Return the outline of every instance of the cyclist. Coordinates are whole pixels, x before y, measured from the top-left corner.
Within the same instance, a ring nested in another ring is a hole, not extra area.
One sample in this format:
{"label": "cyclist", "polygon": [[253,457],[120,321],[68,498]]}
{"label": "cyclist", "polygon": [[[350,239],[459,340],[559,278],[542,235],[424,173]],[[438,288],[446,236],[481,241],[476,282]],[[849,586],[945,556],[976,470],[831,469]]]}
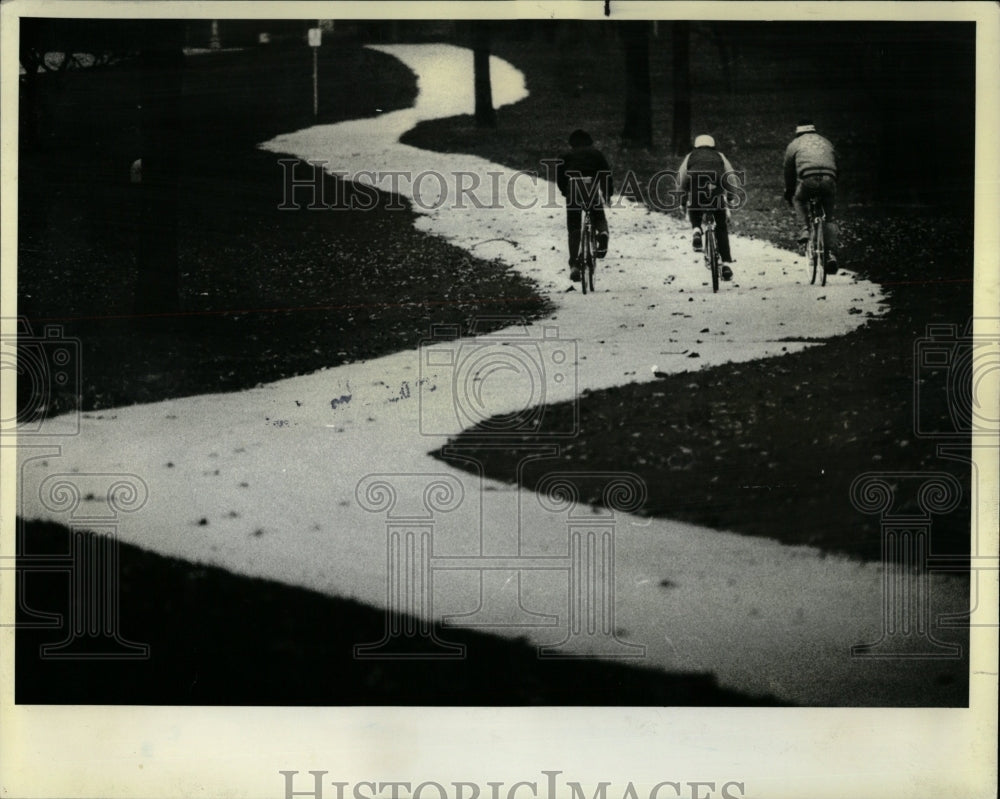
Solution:
{"label": "cyclist", "polygon": [[817,198],[821,201],[826,218],[826,225],[824,231],[828,252],[826,268],[827,274],[836,274],[838,270],[838,261],[834,251],[837,246],[837,226],[833,223],[837,181],[837,171],[835,149],[831,142],[816,132],[815,125],[809,120],[801,120],[795,130],[795,136],[786,149],[784,160],[785,200],[794,207],[803,226],[798,238],[800,243],[808,242],[809,234],[807,207],[810,199]]}
{"label": "cyclist", "polygon": [[[568,235],[570,276],[574,282],[580,279],[578,259],[581,230],[581,213],[584,208],[589,208],[597,239],[595,253],[597,258],[604,258],[607,252],[609,237],[608,226],[601,196],[609,200],[613,193],[613,181],[610,167],[604,155],[595,148],[591,136],[585,131],[577,129],[568,137],[571,150],[561,155],[556,166],[556,184],[567,201],[566,218]],[[581,181],[569,181],[575,177],[590,178],[589,188],[579,186]]]}
{"label": "cyclist", "polygon": [[724,155],[717,150],[714,138],[706,133],[695,137],[693,150],[685,157],[680,166],[677,180],[682,192],[681,206],[683,212],[688,213],[693,230],[693,246],[696,252],[702,250],[702,233],[701,226],[704,214],[712,213],[714,217],[719,254],[722,261],[721,276],[723,280],[731,280],[733,275],[731,265],[734,261],[731,254],[728,230],[729,207],[737,199],[731,181],[726,175],[735,175],[732,165]]}

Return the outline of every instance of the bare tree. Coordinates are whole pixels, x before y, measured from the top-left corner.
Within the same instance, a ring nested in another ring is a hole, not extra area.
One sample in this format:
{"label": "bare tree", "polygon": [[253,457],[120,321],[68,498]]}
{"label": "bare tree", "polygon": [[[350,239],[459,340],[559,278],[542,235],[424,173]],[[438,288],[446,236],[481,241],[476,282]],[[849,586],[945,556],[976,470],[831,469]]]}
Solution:
{"label": "bare tree", "polygon": [[619,24],[623,43],[625,64],[625,117],[622,138],[628,143],[639,146],[650,146],[652,142],[652,110],[651,85],[649,61],[649,40],[650,24],[646,21],[624,21]]}
{"label": "bare tree", "polygon": [[714,44],[718,52],[726,91],[730,94],[734,94],[736,90],[737,69],[740,58],[740,38],[738,29],[734,28],[732,23],[717,22],[708,24],[706,35]]}
{"label": "bare tree", "polygon": [[672,26],[673,62],[673,106],[672,147],[675,154],[681,155],[688,151],[691,141],[691,110],[692,106],[691,93],[690,50],[690,23],[686,21],[675,21]]}
{"label": "bare tree", "polygon": [[472,23],[473,56],[474,64],[475,120],[477,127],[493,128],[497,125],[496,113],[493,105],[490,66],[492,27],[488,20],[480,20]]}

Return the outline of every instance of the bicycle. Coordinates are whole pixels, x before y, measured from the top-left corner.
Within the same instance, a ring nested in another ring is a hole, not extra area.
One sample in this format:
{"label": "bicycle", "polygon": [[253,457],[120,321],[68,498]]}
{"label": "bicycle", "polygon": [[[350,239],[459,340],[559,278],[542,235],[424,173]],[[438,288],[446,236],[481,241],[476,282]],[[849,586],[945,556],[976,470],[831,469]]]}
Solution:
{"label": "bicycle", "polygon": [[825,240],[825,211],[819,198],[809,198],[808,205],[809,235],[806,247],[806,254],[811,270],[811,284],[815,284],[818,272],[820,275],[821,287],[826,285],[828,252]]}
{"label": "bicycle", "polygon": [[[579,248],[576,259],[577,267],[579,271],[582,293],[586,294],[594,290],[594,276],[596,264],[597,232],[594,226],[589,202],[584,202],[581,214],[581,231]],[[584,177],[572,177],[570,182],[580,181],[582,186],[589,186],[591,179]],[[575,196],[589,198],[589,194],[585,191]],[[571,190],[576,189],[576,184]]]}
{"label": "bicycle", "polygon": [[715,232],[716,226],[714,213],[707,212],[702,215],[701,226],[703,237],[703,250],[706,267],[711,271],[713,293],[718,293],[721,263]]}

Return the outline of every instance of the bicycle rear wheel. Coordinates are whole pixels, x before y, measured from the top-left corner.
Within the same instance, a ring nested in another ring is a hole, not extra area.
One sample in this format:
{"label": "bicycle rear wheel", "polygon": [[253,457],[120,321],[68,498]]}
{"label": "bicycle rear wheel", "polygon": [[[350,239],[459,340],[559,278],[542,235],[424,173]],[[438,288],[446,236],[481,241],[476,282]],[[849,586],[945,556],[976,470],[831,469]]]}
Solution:
{"label": "bicycle rear wheel", "polygon": [[581,256],[579,260],[578,267],[580,276],[582,294],[588,294],[588,274],[593,256],[591,237],[591,226],[588,220],[585,219],[581,237]]}
{"label": "bicycle rear wheel", "polygon": [[817,241],[815,224],[812,223],[810,229],[806,252],[809,266],[811,270],[810,284],[815,284],[817,275],[818,257]]}
{"label": "bicycle rear wheel", "polygon": [[590,235],[590,242],[589,253],[586,266],[586,279],[589,280],[589,288],[592,293],[594,290],[594,276],[596,268],[596,231],[591,226]]}
{"label": "bicycle rear wheel", "polygon": [[827,263],[827,254],[824,233],[824,223],[822,219],[817,220],[816,243],[816,265],[814,268],[814,275],[817,268],[821,276],[821,286],[825,286],[827,277],[826,267]]}
{"label": "bicycle rear wheel", "polygon": [[714,230],[710,228],[706,232],[704,244],[705,255],[711,274],[713,292],[717,294],[719,287],[719,279],[720,265]]}

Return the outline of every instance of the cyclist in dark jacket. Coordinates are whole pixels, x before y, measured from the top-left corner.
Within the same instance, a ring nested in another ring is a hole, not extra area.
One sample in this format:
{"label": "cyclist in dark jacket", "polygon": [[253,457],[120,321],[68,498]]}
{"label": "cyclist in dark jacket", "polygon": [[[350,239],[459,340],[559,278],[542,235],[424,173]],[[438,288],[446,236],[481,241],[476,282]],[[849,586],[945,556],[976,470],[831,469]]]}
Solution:
{"label": "cyclist in dark jacket", "polygon": [[703,217],[707,212],[714,215],[719,252],[722,262],[721,277],[725,280],[731,280],[733,272],[730,265],[733,261],[728,234],[728,197],[730,184],[726,176],[735,174],[732,166],[726,157],[716,149],[714,138],[708,135],[699,135],[694,142],[694,148],[681,163],[678,173],[678,183],[683,193],[681,202],[683,210],[687,210],[693,230],[693,245],[696,252],[702,249],[702,233],[701,226]]}
{"label": "cyclist in dark jacket", "polygon": [[794,207],[803,226],[798,238],[801,244],[807,241],[809,236],[807,213],[808,200],[818,198],[822,203],[826,219],[824,234],[828,247],[826,270],[828,274],[837,274],[838,262],[834,251],[837,245],[837,227],[833,221],[837,182],[837,169],[834,145],[818,133],[810,120],[803,120],[796,126],[795,137],[785,150],[784,162],[785,200]]}
{"label": "cyclist in dark jacket", "polygon": [[[613,193],[613,181],[610,167],[604,155],[593,146],[593,140],[587,132],[577,129],[569,136],[569,143],[572,149],[560,156],[556,169],[556,184],[567,201],[566,212],[571,280],[579,280],[579,266],[577,259],[580,245],[581,213],[584,208],[589,208],[597,237],[595,255],[599,258],[605,257],[608,247],[609,233],[602,198],[609,201]],[[581,177],[590,180],[589,187],[580,187],[579,182],[570,182],[573,177]]]}

